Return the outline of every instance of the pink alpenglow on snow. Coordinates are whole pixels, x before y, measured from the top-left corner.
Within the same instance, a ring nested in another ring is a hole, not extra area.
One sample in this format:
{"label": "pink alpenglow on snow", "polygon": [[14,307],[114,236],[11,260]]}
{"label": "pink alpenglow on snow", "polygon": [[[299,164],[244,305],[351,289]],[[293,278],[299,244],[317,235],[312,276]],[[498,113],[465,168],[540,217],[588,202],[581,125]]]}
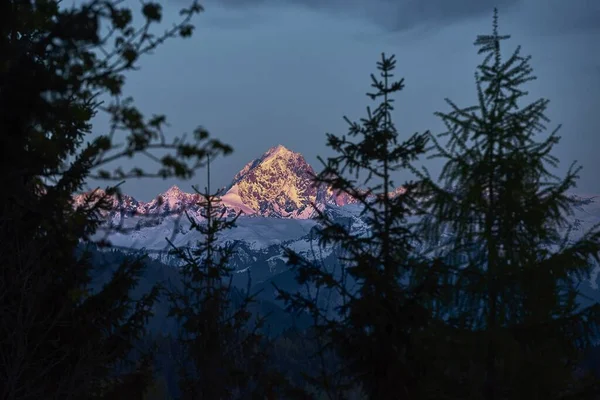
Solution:
{"label": "pink alpenglow on snow", "polygon": [[[330,188],[323,186],[316,187],[311,178],[316,173],[300,153],[294,152],[281,145],[271,148],[260,157],[250,162],[235,176],[220,200],[228,215],[240,212],[246,215],[281,218],[304,219],[312,218],[316,213],[313,204],[320,208],[328,205],[343,206],[357,202],[347,194],[334,193]],[[176,186],[172,187],[149,202],[140,202],[123,194],[121,202],[114,198],[115,210],[125,210],[130,214],[162,214],[167,213],[198,212],[201,195],[194,193],[186,193]],[[75,204],[80,205],[83,201],[84,193],[75,197]],[[392,193],[399,193],[403,190],[399,188]],[[97,190],[98,195],[104,193]]]}

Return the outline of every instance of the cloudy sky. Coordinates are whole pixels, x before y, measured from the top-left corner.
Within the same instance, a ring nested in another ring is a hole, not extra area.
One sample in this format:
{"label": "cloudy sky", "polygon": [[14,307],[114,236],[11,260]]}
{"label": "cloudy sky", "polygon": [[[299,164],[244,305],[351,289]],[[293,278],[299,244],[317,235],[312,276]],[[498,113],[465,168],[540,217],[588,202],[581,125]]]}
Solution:
{"label": "cloudy sky", "polygon": [[[532,64],[538,79],[530,85],[531,96],[550,98],[549,116],[553,125],[562,124],[562,143],[555,149],[564,167],[576,159],[584,166],[578,191],[600,194],[600,0],[226,0],[204,0],[205,12],[195,19],[197,29],[192,39],[172,41],[141,61],[141,70],[130,76],[126,88],[145,113],[167,113],[173,134],[189,131],[202,124],[216,137],[234,147],[234,154],[215,162],[212,181],[223,187],[248,162],[278,143],[303,154],[309,163],[318,168],[317,156],[330,155],[325,143],[325,132],[344,134],[347,126],[341,117],[360,118],[371,101],[365,96],[370,84],[369,76],[383,51],[397,56],[397,76],[405,77],[406,89],[397,97],[394,118],[399,131],[406,134],[427,130],[440,133],[443,127],[432,112],[449,110],[444,101],[446,96],[464,107],[473,104],[475,96],[473,73],[480,59],[473,44],[476,35],[490,32],[493,7],[499,7],[501,32],[513,35],[506,50],[522,44],[524,53],[532,55]],[[184,190],[191,190],[191,184],[205,185],[203,174],[191,182],[159,181],[127,182],[125,191],[141,200],[149,200],[176,182]],[[165,9],[167,22],[185,4],[185,0],[169,0]],[[428,164],[434,172],[438,165]]]}

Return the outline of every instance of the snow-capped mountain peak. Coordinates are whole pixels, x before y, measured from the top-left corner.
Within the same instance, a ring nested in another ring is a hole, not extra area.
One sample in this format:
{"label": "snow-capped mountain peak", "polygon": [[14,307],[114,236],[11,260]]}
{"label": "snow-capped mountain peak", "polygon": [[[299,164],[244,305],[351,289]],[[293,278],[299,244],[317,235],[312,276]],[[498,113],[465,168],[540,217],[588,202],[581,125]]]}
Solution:
{"label": "snow-capped mountain peak", "polygon": [[308,218],[314,213],[311,203],[315,201],[317,193],[317,189],[312,182],[314,171],[300,153],[293,152],[281,145],[278,145],[270,149],[260,157],[247,164],[235,177],[229,189],[223,199],[234,196],[245,206],[261,216],[268,216],[290,218]]}
{"label": "snow-capped mountain peak", "polygon": [[295,155],[299,155],[299,153],[294,152],[288,149],[284,146],[280,144],[278,145],[273,147],[268,150],[267,151],[263,156],[266,160],[267,158],[284,157],[289,157]]}
{"label": "snow-capped mountain peak", "polygon": [[92,205],[102,199],[108,202],[110,209],[117,213],[127,213],[132,214],[142,204],[132,197],[125,194],[115,194],[109,195],[102,189],[100,188],[75,196],[73,200],[74,207],[78,207],[82,206],[86,203]]}
{"label": "snow-capped mountain peak", "polygon": [[183,192],[178,186],[173,185],[165,192],[159,195],[151,201],[147,203],[142,203],[142,206],[139,211],[144,214],[157,213],[163,214],[170,212],[181,212],[192,209],[198,208],[201,199],[201,195],[194,193],[189,193]]}
{"label": "snow-capped mountain peak", "polygon": [[[221,196],[221,205],[229,216],[241,212],[246,215],[282,218],[307,219],[315,215],[314,204],[321,208],[326,205],[343,206],[357,201],[346,194],[340,194],[323,185],[317,186],[313,183],[314,171],[301,154],[288,149],[281,144],[267,150],[264,154],[248,163],[237,173],[225,192]],[[202,198],[201,194],[184,192],[178,186],[174,185],[151,201],[147,202],[139,202],[129,196],[123,196],[120,201],[114,200],[115,208],[125,209],[128,214],[165,215],[187,211],[195,212],[199,210]],[[84,194],[75,197],[75,205],[81,205],[85,198]],[[97,191],[93,197],[102,195],[103,191]]]}
{"label": "snow-capped mountain peak", "polygon": [[173,185],[162,195],[168,197],[174,196],[177,196],[183,193],[177,185]]}
{"label": "snow-capped mountain peak", "polygon": [[195,193],[186,193],[181,190],[177,185],[173,185],[165,192],[158,196],[158,200],[164,203],[169,204],[170,207],[176,206],[179,202],[187,202],[197,200],[200,196]]}

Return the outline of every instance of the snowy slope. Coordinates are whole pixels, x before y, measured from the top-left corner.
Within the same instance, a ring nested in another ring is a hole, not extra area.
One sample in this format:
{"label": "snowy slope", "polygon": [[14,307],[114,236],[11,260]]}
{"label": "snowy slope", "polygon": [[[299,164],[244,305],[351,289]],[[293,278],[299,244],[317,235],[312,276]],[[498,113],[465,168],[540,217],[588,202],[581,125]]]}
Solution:
{"label": "snowy slope", "polygon": [[[219,238],[223,241],[243,241],[249,248],[257,250],[288,241],[297,239],[308,234],[310,230],[317,223],[313,220],[285,219],[258,217],[252,217],[240,216],[236,222],[236,227],[224,232]],[[178,246],[193,246],[198,240],[202,240],[202,236],[197,231],[189,231],[190,222],[172,215],[161,219],[157,225],[145,227],[138,230],[120,232],[116,232],[110,235],[109,239],[112,244],[119,247],[153,250],[159,251],[168,248],[167,238]],[[135,224],[136,217],[132,217],[126,226],[130,227]]]}

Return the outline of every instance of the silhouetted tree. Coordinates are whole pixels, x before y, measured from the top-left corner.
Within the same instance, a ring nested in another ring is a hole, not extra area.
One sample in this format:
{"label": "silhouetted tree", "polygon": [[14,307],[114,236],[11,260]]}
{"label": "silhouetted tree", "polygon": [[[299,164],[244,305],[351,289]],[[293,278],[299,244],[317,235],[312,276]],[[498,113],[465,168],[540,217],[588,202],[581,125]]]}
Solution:
{"label": "silhouetted tree", "polygon": [[578,281],[587,278],[599,256],[600,234],[596,225],[577,240],[569,237],[570,217],[577,200],[566,192],[574,187],[579,169],[573,164],[562,180],[550,172],[559,162],[551,153],[559,138],[555,129],[547,137],[541,138],[548,120],[544,114],[549,101],[544,98],[525,104],[525,85],[533,79],[530,57],[522,56],[519,47],[507,58],[502,55],[501,43],[510,36],[499,35],[497,15],[495,10],[492,34],[478,36],[475,44],[484,58],[476,71],[477,105],[461,108],[448,99],[450,113],[436,113],[445,122],[447,143],[433,138],[433,157],[440,157],[445,163],[437,184],[425,170],[422,203],[426,212],[422,220],[423,231],[436,254],[446,260],[449,273],[443,283],[446,296],[433,302],[433,308],[438,316],[446,322],[446,331],[440,337],[439,363],[444,367],[453,384],[445,387],[443,391],[448,398],[499,399],[536,399],[585,398],[597,394],[598,385],[574,373],[582,353],[598,338],[599,304],[583,309],[577,308]]}
{"label": "silhouetted tree", "polygon": [[335,192],[350,195],[362,208],[361,217],[368,226],[367,230],[336,222],[326,210],[318,210],[320,245],[340,248],[341,272],[335,273],[309,259],[289,250],[289,263],[296,268],[298,282],[321,292],[334,291],[338,300],[333,316],[324,309],[316,298],[303,292],[293,293],[279,292],[292,310],[307,310],[315,315],[315,329],[322,342],[319,353],[336,369],[314,378],[312,383],[326,391],[331,398],[347,398],[352,387],[361,386],[368,398],[381,399],[418,398],[427,361],[419,333],[429,324],[430,316],[423,300],[432,293],[425,280],[409,279],[426,267],[415,249],[419,239],[412,233],[412,223],[409,219],[415,206],[414,182],[407,182],[400,188],[395,187],[392,176],[399,171],[406,170],[425,150],[428,134],[414,134],[402,142],[392,120],[392,94],[403,89],[404,80],[392,81],[396,59],[383,55],[377,66],[382,79],[371,75],[372,85],[376,92],[368,95],[372,100],[382,99],[375,111],[367,107],[367,116],[357,123],[345,118],[350,126],[348,137],[328,134],[328,146],[338,154],[323,162],[325,169],[315,177],[315,184],[328,186]]}
{"label": "silhouetted tree", "polygon": [[176,317],[180,324],[177,340],[179,348],[178,353],[181,399],[230,399],[273,398],[280,385],[286,382],[282,376],[269,368],[265,346],[266,339],[261,332],[265,317],[259,317],[253,322],[249,307],[255,300],[255,296],[250,294],[250,276],[245,292],[232,287],[234,268],[228,266],[234,250],[234,244],[220,242],[220,235],[225,231],[234,227],[239,214],[233,218],[226,218],[227,209],[220,207],[220,192],[210,193],[210,169],[208,169],[208,184],[203,194],[195,190],[200,196],[200,220],[186,213],[191,226],[189,230],[199,232],[203,238],[193,247],[177,247],[169,240],[173,252],[181,263],[182,288],[168,290],[171,307],[170,315]]}
{"label": "silhouetted tree", "polygon": [[[163,34],[154,34],[153,28],[161,18],[161,5],[143,2],[141,9],[144,22],[139,28],[132,24],[132,11],[117,0],[96,0],[69,7],[56,0],[9,0],[0,2],[0,219],[0,395],[2,399],[33,399],[140,398],[152,377],[150,355],[135,346],[144,334],[146,322],[157,294],[157,288],[134,300],[131,295],[144,266],[135,257],[125,261],[102,288],[92,290],[92,265],[88,251],[76,251],[104,221],[102,215],[113,207],[111,197],[119,192],[117,186],[108,187],[105,195],[91,194],[80,204],[74,204],[73,197],[92,178],[119,181],[127,178],[148,176],[189,178],[209,153],[228,152],[229,148],[207,138],[207,133],[199,128],[193,141],[167,141],[162,132],[166,117],[158,115],[146,120],[130,98],[122,99],[124,74],[135,69],[137,60],[171,37],[190,35],[193,27],[188,21],[202,9],[196,2],[184,10],[181,21]],[[155,158],[160,155],[157,171],[107,169],[121,159],[143,153]],[[110,131],[92,136],[92,117],[104,112],[111,120]]]}

